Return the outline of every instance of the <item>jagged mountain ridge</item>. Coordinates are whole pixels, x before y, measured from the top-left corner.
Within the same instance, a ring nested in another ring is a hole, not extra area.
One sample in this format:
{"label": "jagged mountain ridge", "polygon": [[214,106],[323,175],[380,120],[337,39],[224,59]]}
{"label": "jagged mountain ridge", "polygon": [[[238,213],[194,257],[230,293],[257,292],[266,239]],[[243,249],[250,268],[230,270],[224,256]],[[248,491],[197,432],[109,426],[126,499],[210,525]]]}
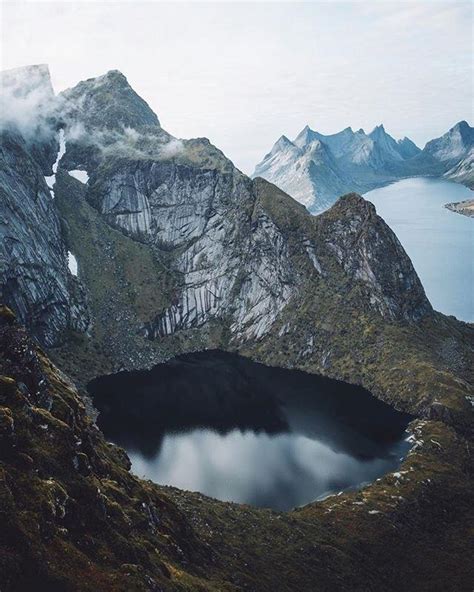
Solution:
{"label": "jagged mountain ridge", "polygon": [[[313,213],[318,213],[330,207],[341,193],[356,191],[363,193],[369,190],[404,177],[423,175],[444,176],[471,186],[474,182],[469,156],[474,146],[474,130],[463,120],[440,138],[430,141],[422,151],[407,137],[397,141],[385,131],[383,125],[377,126],[368,135],[361,129],[355,132],[349,127],[336,134],[324,135],[305,127],[292,142],[285,137],[285,141],[278,140],[272,149],[256,167],[252,177],[260,176],[274,183],[302,203]],[[326,157],[324,162],[312,156],[315,140],[326,148]],[[313,162],[320,166],[312,166]]]}
{"label": "jagged mountain ridge", "polygon": [[[156,259],[165,259],[180,283],[172,302],[164,311],[150,311],[150,317],[141,329],[149,339],[201,326],[212,320],[226,319],[234,340],[259,338],[268,332],[282,310],[298,292],[297,285],[310,267],[324,278],[325,272],[317,262],[319,248],[337,259],[341,246],[330,247],[317,246],[312,228],[293,246],[261,201],[262,181],[252,181],[239,172],[225,156],[204,139],[183,141],[175,139],[160,127],[158,119],[128,85],[124,76],[114,71],[103,76],[79,83],[76,87],[61,94],[57,106],[57,127],[63,127],[66,150],[59,163],[59,170],[86,169],[89,178],[84,197],[106,223],[133,240],[147,244]],[[423,314],[429,314],[430,307],[408,259],[397,247],[396,257],[402,257],[402,283],[395,279],[386,286],[375,277],[367,258],[364,264],[368,269],[356,276],[375,291],[365,304],[388,317],[418,318],[419,311],[406,309],[398,302],[389,303],[387,297],[414,288]],[[31,321],[31,315],[19,307],[14,295],[6,293],[3,298],[17,310],[23,322]],[[308,260],[302,270],[290,262],[301,252]],[[112,118],[101,117],[106,101]],[[60,195],[62,174],[58,174],[55,191]],[[354,216],[363,204],[353,200]],[[289,199],[287,216],[296,206]],[[61,214],[61,197],[56,202]]]}

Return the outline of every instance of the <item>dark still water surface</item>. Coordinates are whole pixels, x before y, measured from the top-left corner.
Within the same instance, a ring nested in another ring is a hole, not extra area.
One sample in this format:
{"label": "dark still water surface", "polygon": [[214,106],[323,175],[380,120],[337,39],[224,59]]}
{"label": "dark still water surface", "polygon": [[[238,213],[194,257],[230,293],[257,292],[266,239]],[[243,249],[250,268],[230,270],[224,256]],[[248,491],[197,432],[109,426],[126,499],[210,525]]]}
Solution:
{"label": "dark still water surface", "polygon": [[200,492],[219,499],[284,510],[305,504],[331,493],[359,486],[395,469],[408,449],[405,430],[411,417],[395,410],[375,398],[363,388],[301,372],[267,367],[236,355],[214,350],[180,356],[148,371],[124,372],[96,379],[90,383],[88,389],[100,414],[98,424],[108,438],[127,449],[134,473],[160,483]]}

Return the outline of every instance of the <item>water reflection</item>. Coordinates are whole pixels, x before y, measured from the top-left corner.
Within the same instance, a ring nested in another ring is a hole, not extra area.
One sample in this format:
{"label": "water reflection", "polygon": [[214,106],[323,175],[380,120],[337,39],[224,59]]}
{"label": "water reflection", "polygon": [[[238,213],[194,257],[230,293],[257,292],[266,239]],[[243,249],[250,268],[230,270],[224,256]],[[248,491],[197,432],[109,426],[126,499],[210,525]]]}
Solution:
{"label": "water reflection", "polygon": [[101,414],[98,423],[109,438],[126,448],[131,458],[133,471],[154,481],[204,493],[220,499],[285,510],[306,503],[326,494],[368,482],[397,467],[408,446],[403,437],[409,416],[397,412],[373,397],[364,389],[300,372],[265,367],[238,356],[217,351],[209,351],[180,357],[146,372],[121,373],[95,380],[88,387]]}

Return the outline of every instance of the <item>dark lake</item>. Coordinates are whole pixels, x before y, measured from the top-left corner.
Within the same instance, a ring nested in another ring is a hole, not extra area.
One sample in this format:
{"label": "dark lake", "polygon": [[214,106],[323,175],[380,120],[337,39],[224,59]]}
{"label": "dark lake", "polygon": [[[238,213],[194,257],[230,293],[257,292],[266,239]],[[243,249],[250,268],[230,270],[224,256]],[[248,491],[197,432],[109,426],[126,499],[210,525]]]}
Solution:
{"label": "dark lake", "polygon": [[123,372],[98,378],[88,384],[88,389],[100,414],[97,422],[107,438],[125,448],[130,456],[134,473],[160,483],[200,492],[219,499],[284,510],[299,506],[344,489],[360,486],[396,469],[408,449],[405,430],[411,417],[388,406],[360,387],[294,370],[271,368],[236,355],[215,350],[180,356],[148,371]]}

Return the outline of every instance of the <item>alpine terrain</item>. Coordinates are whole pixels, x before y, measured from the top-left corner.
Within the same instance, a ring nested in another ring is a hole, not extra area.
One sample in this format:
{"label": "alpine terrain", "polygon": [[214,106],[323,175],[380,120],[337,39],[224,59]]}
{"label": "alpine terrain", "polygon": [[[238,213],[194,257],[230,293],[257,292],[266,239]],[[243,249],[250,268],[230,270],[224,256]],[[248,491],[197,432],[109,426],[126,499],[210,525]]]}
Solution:
{"label": "alpine terrain", "polygon": [[[463,122],[421,151],[408,139],[396,143],[381,126],[368,135],[348,129],[331,137],[305,129],[293,143],[282,137],[257,171],[289,191],[295,199],[261,176],[250,179],[205,138],[181,140],[166,132],[147,103],[135,93],[122,73],[114,70],[55,95],[46,65],[2,73],[0,173],[0,504],[0,588],[4,591],[37,589],[38,582],[50,591],[278,591],[470,590],[474,575],[470,540],[474,515],[472,382],[474,327],[434,311],[402,245],[371,204],[356,193],[345,194],[320,216],[312,216],[298,200],[315,209],[327,206],[348,188],[360,191],[406,174],[408,163],[418,162],[451,176],[472,145],[472,128]],[[292,368],[361,385],[390,405],[413,416],[407,435],[412,445],[399,470],[361,487],[285,513],[226,502],[142,480],[130,472],[128,455],[103,437],[85,387],[91,379],[125,369],[146,369],[177,354],[216,348],[246,356],[269,366]]]}

